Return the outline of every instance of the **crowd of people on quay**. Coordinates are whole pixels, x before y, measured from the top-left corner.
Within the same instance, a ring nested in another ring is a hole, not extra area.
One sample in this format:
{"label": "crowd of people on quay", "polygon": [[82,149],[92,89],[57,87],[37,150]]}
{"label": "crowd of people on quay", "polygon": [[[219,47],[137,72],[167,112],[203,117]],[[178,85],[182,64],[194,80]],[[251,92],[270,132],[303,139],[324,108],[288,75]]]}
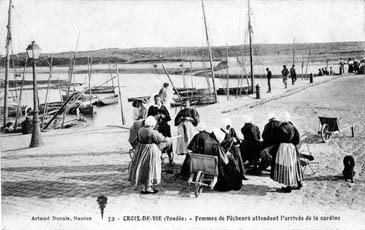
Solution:
{"label": "crowd of people on quay", "polygon": [[[273,113],[268,114],[267,121],[262,133],[250,115],[242,115],[242,126],[241,131],[243,139],[239,138],[229,117],[222,118],[220,127],[208,128],[204,121],[202,121],[196,108],[191,107],[188,98],[184,102],[184,106],[172,121],[172,119],[166,105],[162,102],[166,100],[166,95],[162,89],[159,94],[154,96],[154,104],[147,108],[143,102],[134,102],[135,109],[134,114],[135,122],[131,128],[129,140],[134,152],[129,172],[129,179],[133,185],[143,185],[142,194],[153,194],[158,192],[157,186],[161,181],[161,158],[163,152],[168,155],[170,165],[174,165],[174,154],[186,155],[178,176],[183,179],[187,179],[190,175],[190,153],[216,156],[218,160],[218,181],[213,188],[219,191],[240,190],[242,186],[242,180],[247,180],[246,174],[260,174],[270,167],[270,178],[284,185],[282,192],[289,192],[293,189],[299,189],[303,186],[301,182],[303,177],[300,162],[301,157],[309,157],[298,153],[297,147],[300,137],[298,130],[294,125],[289,112],[283,112],[278,116]],[[177,127],[177,134],[172,136],[169,120]],[[168,87],[167,82],[163,88]],[[177,143],[174,149],[173,143]]]}

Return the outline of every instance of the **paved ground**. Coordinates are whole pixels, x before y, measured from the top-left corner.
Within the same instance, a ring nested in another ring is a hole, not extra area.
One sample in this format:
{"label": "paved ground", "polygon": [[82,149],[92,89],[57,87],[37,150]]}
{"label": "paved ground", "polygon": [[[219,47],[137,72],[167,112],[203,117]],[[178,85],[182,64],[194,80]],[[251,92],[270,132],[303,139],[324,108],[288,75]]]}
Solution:
{"label": "paved ground", "polygon": [[[300,91],[309,84],[301,83],[285,92],[281,91],[274,92],[271,96],[266,95],[259,103],[253,99],[235,99],[227,103],[199,108],[202,117],[209,126],[217,125],[222,116],[230,116],[237,131],[242,126],[240,119],[243,113],[251,113],[255,115],[255,122],[263,128],[267,111],[281,112],[284,108],[293,114],[294,122],[302,134],[307,133],[309,149],[320,164],[316,174],[309,175],[310,171],[306,169],[306,177],[303,189],[289,194],[280,193],[275,190],[282,186],[270,180],[267,175],[259,176],[250,176],[240,191],[221,193],[206,190],[199,199],[195,199],[191,188],[186,187],[186,182],[164,172],[159,194],[151,196],[139,195],[139,189],[131,186],[127,179],[128,166],[130,159],[128,153],[129,146],[127,142],[128,130],[116,128],[87,128],[63,130],[55,130],[42,134],[45,145],[39,148],[29,149],[30,135],[1,135],[1,151],[2,207],[3,229],[69,229],[92,228],[99,229],[107,224],[111,229],[120,225],[124,228],[139,228],[147,224],[164,229],[191,227],[196,229],[207,228],[207,222],[194,221],[196,215],[203,216],[236,215],[240,216],[253,215],[294,215],[341,216],[341,221],[322,221],[305,223],[308,228],[321,226],[322,229],[344,228],[365,229],[365,222],[359,218],[365,213],[365,137],[364,132],[365,106],[365,76],[344,76],[329,82],[327,77],[320,80],[328,82]],[[319,115],[334,116],[343,116],[342,124],[361,121],[356,130],[357,136],[351,139],[349,130],[331,140],[328,144],[321,143],[317,133]],[[284,222],[245,222],[226,222],[214,223],[211,228],[240,228],[244,225],[248,228],[274,228],[283,225],[293,229],[304,228],[302,223],[294,221]],[[163,215],[180,216],[188,218],[183,224],[178,221],[157,223],[151,222],[129,222],[118,220],[108,223],[108,217],[121,218],[126,215]],[[356,175],[355,183],[344,182],[341,178],[342,158],[348,154],[353,154],[356,160]],[[31,221],[32,216],[81,216],[92,217],[93,221],[66,222],[62,221]],[[101,193],[109,198],[105,213],[106,218],[102,223],[96,199]],[[179,165],[184,158],[178,157],[175,172],[179,171]]]}

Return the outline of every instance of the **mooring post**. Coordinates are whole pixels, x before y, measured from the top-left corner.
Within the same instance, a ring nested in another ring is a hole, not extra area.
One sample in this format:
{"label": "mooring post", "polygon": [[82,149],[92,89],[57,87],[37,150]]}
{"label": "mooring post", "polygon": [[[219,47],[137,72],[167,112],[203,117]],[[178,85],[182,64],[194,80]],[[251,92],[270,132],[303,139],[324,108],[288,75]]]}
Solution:
{"label": "mooring post", "polygon": [[260,99],[260,87],[258,83],[256,86],[256,99]]}

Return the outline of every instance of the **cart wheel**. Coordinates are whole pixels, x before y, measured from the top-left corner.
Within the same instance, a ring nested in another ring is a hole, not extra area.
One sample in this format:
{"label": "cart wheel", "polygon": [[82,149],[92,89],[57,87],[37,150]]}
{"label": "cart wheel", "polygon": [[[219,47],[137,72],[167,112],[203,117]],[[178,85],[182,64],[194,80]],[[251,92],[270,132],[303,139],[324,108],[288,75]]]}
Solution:
{"label": "cart wheel", "polygon": [[201,194],[203,189],[202,184],[204,176],[204,172],[203,171],[199,171],[197,174],[195,182],[195,188],[194,192],[196,197],[199,197],[200,193]]}
{"label": "cart wheel", "polygon": [[328,124],[323,124],[321,128],[321,137],[323,142],[326,143],[331,139],[332,133],[328,130],[329,128]]}

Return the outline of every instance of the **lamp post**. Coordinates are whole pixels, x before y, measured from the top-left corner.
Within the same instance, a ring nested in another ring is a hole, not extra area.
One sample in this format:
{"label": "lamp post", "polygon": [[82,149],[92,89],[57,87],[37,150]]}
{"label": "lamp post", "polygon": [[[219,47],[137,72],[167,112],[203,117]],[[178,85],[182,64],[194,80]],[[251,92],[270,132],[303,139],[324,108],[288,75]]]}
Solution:
{"label": "lamp post", "polygon": [[36,60],[39,58],[41,49],[40,48],[35,42],[36,41],[32,41],[32,42],[26,49],[26,50],[28,57],[32,64],[33,76],[33,100],[34,104],[33,115],[33,124],[32,135],[30,144],[29,148],[36,147],[43,145],[43,144],[40,133],[41,132],[40,125],[39,113],[38,96],[36,77]]}

